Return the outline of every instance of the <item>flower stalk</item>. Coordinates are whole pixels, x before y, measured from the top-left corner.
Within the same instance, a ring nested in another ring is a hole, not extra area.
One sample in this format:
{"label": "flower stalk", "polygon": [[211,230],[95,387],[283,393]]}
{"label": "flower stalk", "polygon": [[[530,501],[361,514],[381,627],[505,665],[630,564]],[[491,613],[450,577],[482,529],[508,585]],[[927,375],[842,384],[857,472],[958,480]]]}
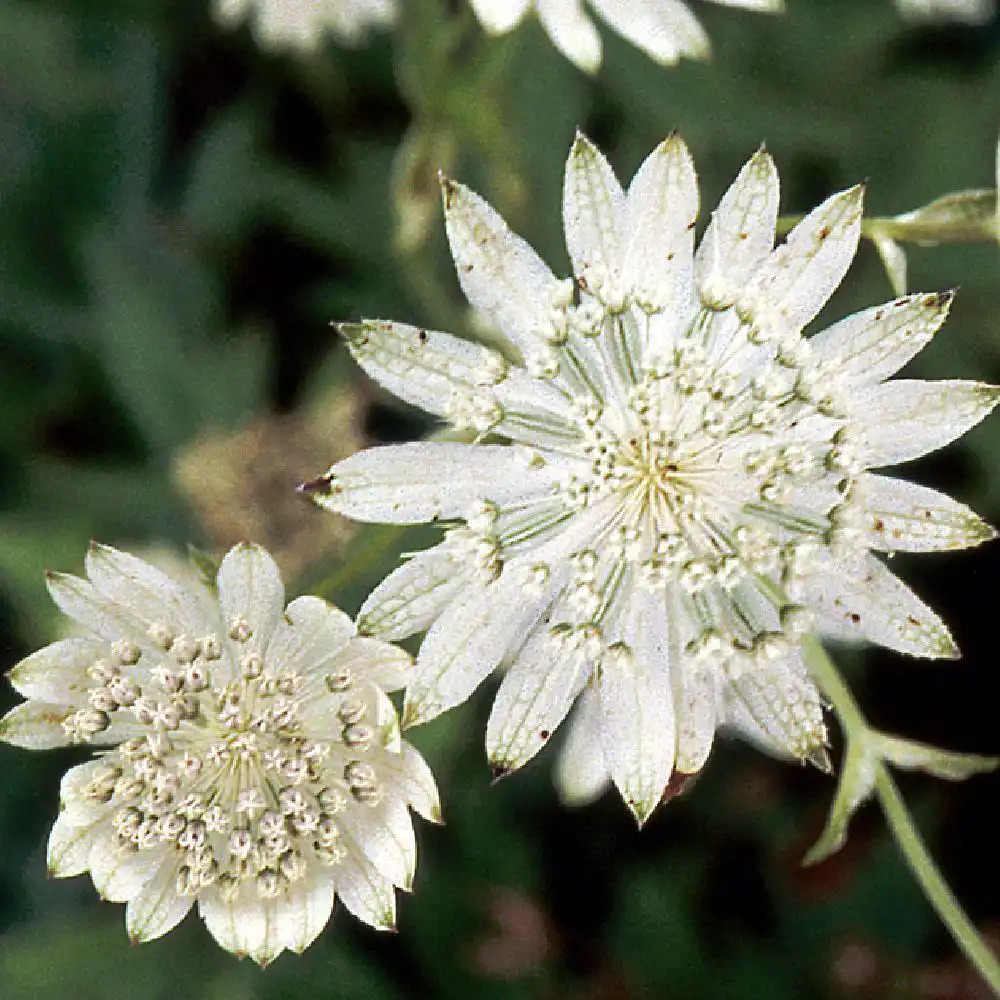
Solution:
{"label": "flower stalk", "polygon": [[[1000,964],[967,915],[931,856],[883,758],[874,765],[873,792],[886,819],[892,835],[921,890],[961,950],[994,992],[1000,995]],[[829,700],[841,726],[848,746],[859,740],[868,740],[877,735],[869,725],[836,666],[818,641],[811,637],[805,640],[806,659],[812,674]]]}

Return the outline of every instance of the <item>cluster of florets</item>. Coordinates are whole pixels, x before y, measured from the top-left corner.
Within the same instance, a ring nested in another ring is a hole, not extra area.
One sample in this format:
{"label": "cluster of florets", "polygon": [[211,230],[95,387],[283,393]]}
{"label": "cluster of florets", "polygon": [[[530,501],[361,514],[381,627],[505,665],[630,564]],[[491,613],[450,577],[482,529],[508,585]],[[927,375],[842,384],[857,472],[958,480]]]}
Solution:
{"label": "cluster of florets", "polygon": [[[625,191],[600,153],[581,135],[567,160],[563,215],[574,278],[559,279],[480,197],[454,181],[442,180],[447,231],[459,279],[476,313],[494,324],[493,348],[386,320],[341,327],[354,357],[384,388],[475,435],[471,443],[444,441],[376,448],[339,462],[307,488],[321,504],[363,520],[397,522],[454,520],[439,547],[412,556],[365,601],[359,620],[367,632],[394,638],[426,630],[403,713],[406,723],[424,722],[465,699],[495,666],[506,670],[487,730],[487,748],[495,771],[516,769],[540,749],[579,698],[561,772],[567,798],[588,796],[610,775],[641,822],[656,805],[674,774],[688,775],[705,764],[716,729],[733,729],[781,755],[827,763],[821,697],[802,660],[801,638],[808,631],[869,639],[911,654],[952,657],[956,650],[945,626],[869,550],[952,548],[979,543],[993,534],[972,512],[940,494],[868,471],[934,450],[982,418],[997,403],[997,389],[975,383],[885,382],[928,341],[946,317],[951,295],[912,295],[857,314],[810,338],[802,333],[844,276],[860,238],[863,192],[859,186],[830,197],[775,247],[779,181],[770,157],[762,149],[745,167],[719,205],[697,250],[693,238],[699,198],[693,165],[682,141],[673,136],[652,153]],[[920,421],[932,404],[936,421]]]}
{"label": "cluster of florets", "polygon": [[13,670],[14,685],[31,699],[1,722],[5,738],[26,745],[66,743],[108,747],[96,759],[71,769],[63,783],[62,811],[50,838],[48,857],[53,875],[73,875],[89,869],[104,897],[127,903],[129,932],[140,941],[170,930],[196,901],[209,928],[223,946],[266,963],[284,948],[303,949],[329,918],[335,893],[360,917],[380,928],[394,925],[393,886],[411,886],[416,853],[407,805],[435,819],[438,806],[433,781],[419,756],[399,738],[395,710],[383,690],[401,686],[412,669],[408,654],[381,641],[357,638],[351,620],[318,598],[299,598],[282,610],[280,577],[265,552],[245,545],[230,552],[219,571],[219,602],[200,583],[184,588],[144,563],[108,548],[94,548],[87,560],[91,581],[56,575],[49,580],[54,598],[96,636],[66,639],[42,650]]}

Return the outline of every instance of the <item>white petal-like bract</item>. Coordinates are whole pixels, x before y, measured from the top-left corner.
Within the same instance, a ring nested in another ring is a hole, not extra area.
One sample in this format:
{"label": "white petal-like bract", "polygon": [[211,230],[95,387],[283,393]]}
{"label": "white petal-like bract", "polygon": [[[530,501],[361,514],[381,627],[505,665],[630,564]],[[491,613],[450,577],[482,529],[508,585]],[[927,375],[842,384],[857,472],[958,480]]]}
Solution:
{"label": "white petal-like bract", "polygon": [[566,165],[562,216],[574,277],[561,282],[483,199],[452,181],[443,181],[446,223],[460,281],[473,303],[499,329],[506,355],[440,334],[388,322],[344,328],[352,352],[364,369],[396,394],[475,434],[470,443],[448,441],[372,449],[339,463],[309,488],[318,502],[354,518],[388,521],[448,520],[444,541],[395,570],[364,603],[361,632],[391,638],[427,631],[406,691],[405,723],[423,723],[467,698],[495,669],[505,672],[487,728],[487,752],[497,772],[520,767],[541,749],[583,692],[559,771],[564,797],[578,802],[611,778],[640,822],[704,765],[719,728],[736,732],[777,755],[826,764],[826,731],[819,694],[803,663],[800,640],[807,633],[871,641],[906,654],[947,659],[958,654],[946,625],[881,562],[877,552],[945,550],[980,544],[994,534],[972,511],[942,494],[870,471],[939,449],[974,425],[998,403],[1000,389],[975,382],[890,380],[934,335],[947,315],[951,294],[913,295],[857,313],[810,337],[804,333],[843,278],[858,247],[864,190],[858,186],[830,196],[775,246],[779,183],[774,163],[763,148],[752,157],[723,197],[696,251],[694,233],[699,197],[694,165],[682,140],[673,135],[653,151],[626,188],[590,141],[578,135]]}
{"label": "white petal-like bract", "polygon": [[127,904],[126,927],[134,942],[160,937],[181,921],[194,904],[220,946],[265,965],[285,949],[303,951],[327,924],[337,893],[350,910],[379,928],[391,925],[395,887],[410,889],[417,855],[409,810],[441,820],[435,779],[415,748],[401,741],[395,710],[384,692],[407,685],[415,672],[410,654],[379,638],[359,637],[350,617],[317,597],[300,597],[285,606],[283,584],[275,562],[262,548],[245,544],[233,548],[221,562],[215,592],[202,583],[179,583],[134,556],[95,544],[87,557],[88,580],[64,575],[49,580],[56,602],[99,637],[60,640],[27,658],[9,673],[14,687],[29,699],[0,719],[0,739],[33,749],[84,743],[105,748],[95,759],[70,769],[62,780],[60,813],[49,838],[47,861],[52,875],[63,877],[89,872],[103,898]]}
{"label": "white petal-like bract", "polygon": [[249,20],[255,37],[262,48],[281,50],[286,49],[308,51],[316,49],[327,33],[344,44],[353,45],[362,42],[371,28],[386,27],[394,22],[396,11],[396,0],[213,0],[215,17],[222,25],[233,25]]}
{"label": "white petal-like bract", "polygon": [[[710,55],[710,45],[704,30],[684,0],[588,0],[589,5],[606,25],[658,63],[672,66],[682,57],[704,59]],[[501,34],[511,30],[533,11],[556,48],[580,69],[588,73],[595,73],[602,62],[602,43],[596,26],[586,13],[584,0],[470,0],[470,4],[486,31],[493,34]],[[712,0],[717,3],[759,12],[775,12],[783,10],[785,0]]]}

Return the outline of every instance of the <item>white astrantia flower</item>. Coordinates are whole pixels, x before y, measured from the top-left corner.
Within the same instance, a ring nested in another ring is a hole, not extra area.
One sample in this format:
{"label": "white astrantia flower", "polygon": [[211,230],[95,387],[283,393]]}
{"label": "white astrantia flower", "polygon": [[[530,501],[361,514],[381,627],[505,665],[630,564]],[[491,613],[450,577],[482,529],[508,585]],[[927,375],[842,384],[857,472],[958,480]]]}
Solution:
{"label": "white astrantia flower", "polygon": [[394,22],[396,10],[395,0],[213,0],[215,18],[223,25],[231,26],[249,19],[256,39],[263,48],[314,50],[328,32],[344,44],[357,44],[365,38],[370,28],[386,27]]}
{"label": "white astrantia flower", "polygon": [[897,6],[904,16],[915,21],[947,21],[962,22],[975,25],[982,24],[989,20],[995,12],[995,0],[896,0]]}
{"label": "white astrantia flower", "polygon": [[13,668],[13,686],[28,699],[0,720],[0,737],[33,750],[76,743],[101,748],[92,760],[69,769],[61,784],[61,810],[48,841],[50,873],[61,878],[89,871],[102,898],[127,903],[126,924],[131,939],[144,942],[170,931],[194,905],[221,947],[266,965],[285,948],[300,952],[314,940],[330,918],[336,894],[356,917],[382,930],[395,926],[395,887],[410,888],[415,864],[415,840],[408,807],[434,821],[440,817],[435,782],[419,753],[400,739],[395,709],[383,691],[403,687],[414,671],[409,654],[386,642],[359,636],[350,618],[316,597],[299,597],[286,606],[279,570],[265,550],[246,544],[232,549],[219,567],[217,591],[181,585],[145,562],[115,549],[94,545],[87,556],[87,579],[51,573],[48,586],[57,605],[89,633],[50,644]]}
{"label": "white astrantia flower", "polygon": [[[590,6],[610,28],[658,62],[667,65],[676,64],[681,57],[704,59],[710,54],[709,39],[685,0],[589,0]],[[493,34],[506,33],[519,24],[530,11],[534,13],[558,50],[583,71],[593,73],[599,68],[602,58],[602,44],[597,28],[584,9],[583,0],[470,0],[474,12],[487,31]],[[775,12],[784,10],[784,0],[711,0],[716,3],[759,11]]]}
{"label": "white astrantia flower", "polygon": [[563,219],[575,280],[560,280],[479,196],[449,179],[443,182],[446,227],[460,283],[473,306],[500,329],[506,353],[425,329],[379,320],[340,328],[365,372],[398,396],[475,434],[475,443],[425,442],[371,448],[339,463],[306,489],[324,506],[362,520],[402,523],[453,521],[440,545],[414,555],[379,585],[361,609],[359,630],[391,639],[428,629],[406,695],[404,723],[422,723],[465,700],[498,666],[505,671],[487,728],[487,753],[498,774],[522,765],[537,752],[580,698],[559,774],[568,799],[591,793],[610,775],[641,823],[670,788],[703,767],[718,728],[732,729],[777,754],[824,763],[826,735],[819,694],[804,665],[799,639],[804,631],[871,641],[911,655],[953,658],[958,652],[944,624],[871,551],[934,551],[975,545],[994,534],[971,510],[935,491],[867,470],[914,459],[947,443],[981,420],[997,404],[1000,390],[973,381],[886,381],[926,344],[947,315],[951,294],[912,295],[857,313],[808,338],[801,335],[842,279],[857,249],[862,215],[861,187],[831,196],[774,248],[779,189],[774,163],[763,149],[747,163],[714,212],[696,253],[693,246],[699,196],[693,164],[682,140],[671,136],[650,155],[625,192],[597,148],[578,136],[566,166]]}

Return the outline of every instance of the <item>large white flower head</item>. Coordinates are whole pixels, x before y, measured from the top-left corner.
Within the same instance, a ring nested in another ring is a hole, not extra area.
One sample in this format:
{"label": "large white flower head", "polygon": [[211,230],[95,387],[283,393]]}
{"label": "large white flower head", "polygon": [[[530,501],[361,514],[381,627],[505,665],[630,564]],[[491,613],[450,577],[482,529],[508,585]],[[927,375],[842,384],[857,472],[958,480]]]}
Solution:
{"label": "large white flower head", "polygon": [[266,965],[285,948],[300,952],[314,940],[330,918],[336,893],[350,912],[379,929],[394,927],[395,886],[410,888],[415,864],[415,842],[408,806],[437,821],[436,784],[420,755],[400,738],[395,710],[384,692],[404,685],[413,669],[408,654],[384,641],[358,637],[351,619],[319,598],[301,596],[285,606],[278,568],[264,550],[247,544],[232,549],[221,564],[216,588],[183,586],[139,559],[96,544],[87,556],[88,579],[52,573],[48,586],[57,605],[91,634],[58,641],[27,658],[10,672],[14,687],[29,699],[0,720],[0,737],[31,749],[81,743],[103,748],[92,761],[71,768],[62,781],[60,814],[48,840],[48,865],[60,878],[89,871],[102,898],[127,903],[126,924],[133,940],[148,941],[171,930],[196,903],[207,927],[222,947]]}
{"label": "large white flower head", "polygon": [[[610,28],[658,62],[667,65],[675,64],[683,57],[705,59],[710,53],[709,40],[698,20],[683,0],[589,0],[590,6]],[[599,68],[602,58],[602,44],[597,28],[585,12],[582,0],[470,0],[473,10],[487,31],[494,34],[506,33],[520,23],[530,12],[534,12],[557,49],[582,70],[591,74]],[[712,0],[717,3],[760,11],[776,12],[784,9],[784,0]]]}
{"label": "large white flower head", "polygon": [[263,48],[314,50],[328,32],[344,44],[357,44],[365,38],[369,29],[385,27],[393,23],[396,11],[395,0],[212,0],[215,18],[223,25],[234,25],[250,19],[255,37]]}
{"label": "large white flower head", "polygon": [[916,458],[953,440],[994,408],[999,390],[974,382],[885,381],[925,345],[946,317],[951,295],[913,295],[858,313],[807,339],[801,334],[843,278],[858,246],[863,190],[834,194],[774,246],[779,179],[769,154],[758,151],[725,194],[694,252],[698,194],[694,167],[683,141],[672,136],[653,152],[624,192],[605,159],[584,137],[576,138],[566,166],[563,217],[575,280],[561,281],[480,197],[450,179],[443,182],[446,226],[461,285],[471,303],[503,333],[504,353],[441,333],[378,320],[341,328],[356,359],[383,387],[477,436],[473,443],[431,442],[372,448],[335,465],[309,489],[323,505],[359,519],[401,523],[459,519],[438,546],[410,558],[378,587],[362,607],[359,628],[391,639],[428,628],[408,690],[403,722],[423,722],[464,700],[496,667],[506,669],[487,728],[487,754],[498,773],[521,766],[541,748],[580,695],[580,705],[560,769],[567,796],[583,796],[610,775],[641,822],[669,785],[702,768],[718,728],[729,727],[780,755],[825,762],[825,731],[819,695],[805,668],[798,640],[804,630],[871,641],[914,656],[955,657],[957,651],[944,624],[869,551],[927,551],[973,546],[994,534],[971,510],[932,490],[867,471]]}

